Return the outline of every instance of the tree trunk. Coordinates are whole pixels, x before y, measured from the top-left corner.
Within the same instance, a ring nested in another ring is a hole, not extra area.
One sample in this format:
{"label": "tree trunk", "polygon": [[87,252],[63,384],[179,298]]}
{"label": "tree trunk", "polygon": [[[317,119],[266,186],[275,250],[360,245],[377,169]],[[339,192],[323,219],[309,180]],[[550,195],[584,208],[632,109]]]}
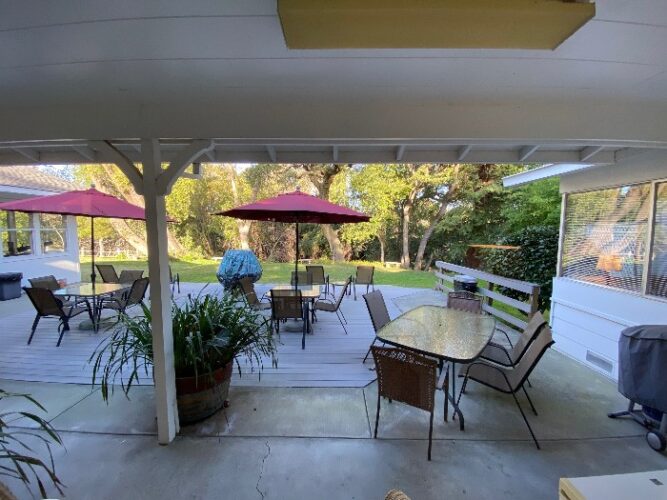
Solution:
{"label": "tree trunk", "polygon": [[345,260],[345,253],[337,232],[328,224],[323,224],[321,228],[329,244],[331,255],[332,260],[336,262]]}
{"label": "tree trunk", "polygon": [[378,239],[380,246],[380,261],[384,266],[385,262],[385,244],[384,237],[378,234]]}
{"label": "tree trunk", "polygon": [[402,208],[402,246],[401,267],[408,270],[410,267],[410,260],[409,235],[411,215],[417,193],[417,189],[413,189],[405,201]]}
{"label": "tree trunk", "polygon": [[241,249],[248,250],[250,249],[249,240],[249,234],[251,226],[251,221],[239,220],[238,219],[237,223],[239,234],[240,245]]}

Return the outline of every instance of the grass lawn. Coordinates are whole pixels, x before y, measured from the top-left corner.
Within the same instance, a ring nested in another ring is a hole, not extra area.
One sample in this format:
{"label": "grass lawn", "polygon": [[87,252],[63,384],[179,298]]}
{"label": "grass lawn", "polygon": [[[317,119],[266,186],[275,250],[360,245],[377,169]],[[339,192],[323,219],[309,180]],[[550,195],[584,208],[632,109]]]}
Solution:
{"label": "grass lawn", "polygon": [[[355,273],[356,265],[375,265],[375,283],[381,285],[392,285],[417,288],[433,288],[436,281],[434,274],[430,272],[407,270],[396,268],[385,268],[378,262],[358,262],[334,263],[323,261],[325,272],[329,274],[332,281],[342,280]],[[217,283],[216,272],[220,262],[206,259],[198,260],[175,260],[171,261],[173,272],[179,273],[182,282]],[[260,283],[270,283],[274,284],[289,283],[294,263],[284,263],[262,262],[263,274]],[[112,263],[118,272],[124,269],[147,269],[147,261],[135,260],[97,259],[97,263]],[[81,259],[81,274],[83,279],[90,275],[90,259]],[[299,268],[305,270],[305,265]]]}

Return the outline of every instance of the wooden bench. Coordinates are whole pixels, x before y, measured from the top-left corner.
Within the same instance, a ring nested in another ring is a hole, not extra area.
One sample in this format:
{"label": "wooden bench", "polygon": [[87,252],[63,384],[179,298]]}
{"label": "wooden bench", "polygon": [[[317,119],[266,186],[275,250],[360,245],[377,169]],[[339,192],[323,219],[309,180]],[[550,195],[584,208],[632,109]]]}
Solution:
{"label": "wooden bench", "polygon": [[389,268],[400,268],[401,265],[400,262],[394,261],[385,261],[384,266],[384,267]]}

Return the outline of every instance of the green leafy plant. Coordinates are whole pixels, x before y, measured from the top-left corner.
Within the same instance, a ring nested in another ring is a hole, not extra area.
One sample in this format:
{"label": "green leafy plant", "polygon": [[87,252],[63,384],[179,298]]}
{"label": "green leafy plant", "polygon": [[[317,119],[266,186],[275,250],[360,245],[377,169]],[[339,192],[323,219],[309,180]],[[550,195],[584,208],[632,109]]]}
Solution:
{"label": "green leafy plant", "polygon": [[[50,424],[40,417],[27,411],[12,411],[0,413],[0,476],[18,479],[29,488],[32,481],[36,482],[42,497],[47,497],[45,485],[39,473],[45,473],[59,493],[63,494],[63,485],[55,472],[55,466],[51,446],[52,441],[62,446],[62,440]],[[44,407],[28,394],[11,393],[0,389],[0,402],[13,398],[21,398],[27,400],[40,410],[45,411]],[[19,417],[24,417],[38,424],[36,428],[27,429],[19,427],[10,427],[9,422]],[[35,451],[33,441],[43,444],[47,449],[49,457],[48,463],[34,455]]]}
{"label": "green leafy plant", "polygon": [[[257,366],[261,372],[265,358],[271,358],[273,366],[277,365],[276,352],[276,341],[267,319],[259,313],[245,307],[241,307],[232,295],[217,296],[200,293],[197,297],[189,295],[182,305],[172,304],[172,326],[176,377],[211,375],[216,370],[231,362],[235,362],[240,375],[242,371],[239,357],[248,361],[252,372]],[[102,341],[89,360],[93,365],[93,384],[100,382],[103,397],[106,401],[116,384],[120,384],[126,396],[134,384],[138,383],[141,376],[150,377],[152,373],[153,354],[150,310],[143,305],[143,315],[132,317],[124,314],[108,338]]]}

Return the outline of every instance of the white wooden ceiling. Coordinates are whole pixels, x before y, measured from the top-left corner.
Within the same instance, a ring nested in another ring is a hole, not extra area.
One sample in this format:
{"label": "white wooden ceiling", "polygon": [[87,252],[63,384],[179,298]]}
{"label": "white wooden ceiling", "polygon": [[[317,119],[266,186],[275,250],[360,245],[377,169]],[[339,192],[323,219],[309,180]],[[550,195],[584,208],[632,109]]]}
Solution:
{"label": "white wooden ceiling", "polygon": [[664,148],[667,138],[667,0],[597,0],[597,16],[554,51],[509,50],[364,50],[290,51],[285,47],[274,0],[75,1],[0,0],[0,163],[31,156],[15,152],[26,148],[46,157],[57,152],[52,143],[12,142],[63,139],[86,146],[88,139],[119,140],[124,145],[139,137],[217,139],[214,154],[224,161],[359,161],[384,161],[390,158],[456,160],[469,145],[468,160],[516,161],[535,147],[525,161],[575,161],[601,146],[599,159],[628,148]]}

